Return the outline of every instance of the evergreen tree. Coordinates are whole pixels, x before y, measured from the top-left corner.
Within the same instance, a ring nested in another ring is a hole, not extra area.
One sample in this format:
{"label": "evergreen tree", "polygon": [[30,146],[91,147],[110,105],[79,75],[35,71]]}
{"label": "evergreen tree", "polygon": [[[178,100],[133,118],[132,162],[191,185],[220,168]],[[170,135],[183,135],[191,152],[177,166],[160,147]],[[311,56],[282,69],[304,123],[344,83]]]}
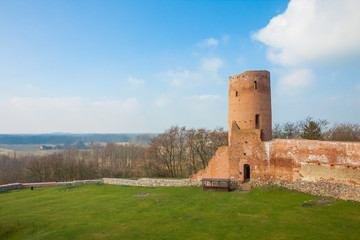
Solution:
{"label": "evergreen tree", "polygon": [[321,129],[319,125],[315,122],[311,120],[312,121],[309,121],[305,124],[301,138],[306,139],[317,140],[321,139],[322,134],[321,133]]}
{"label": "evergreen tree", "polygon": [[322,139],[323,131],[323,130],[328,124],[329,123],[325,120],[321,120],[315,121],[310,117],[308,117],[305,122],[301,122],[300,124],[302,127],[302,131],[300,135],[302,139],[318,140]]}

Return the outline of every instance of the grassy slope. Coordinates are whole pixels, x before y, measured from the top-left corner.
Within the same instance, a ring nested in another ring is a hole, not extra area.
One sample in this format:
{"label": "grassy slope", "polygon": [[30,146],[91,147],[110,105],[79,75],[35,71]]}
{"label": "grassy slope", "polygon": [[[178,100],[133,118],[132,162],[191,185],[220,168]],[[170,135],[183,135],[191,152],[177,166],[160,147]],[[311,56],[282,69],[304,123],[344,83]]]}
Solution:
{"label": "grassy slope", "polygon": [[[172,188],[159,188],[127,187],[111,185],[87,185],[89,186],[69,187],[39,188],[34,190],[18,190],[0,194],[0,239],[208,239],[328,239],[359,239],[360,233],[360,203],[340,200],[332,205],[319,205],[311,207],[302,207],[303,202],[320,198],[277,188],[265,190],[255,189],[245,194],[238,193],[204,192],[199,188],[194,187]],[[139,193],[149,193],[149,196],[135,197]]]}

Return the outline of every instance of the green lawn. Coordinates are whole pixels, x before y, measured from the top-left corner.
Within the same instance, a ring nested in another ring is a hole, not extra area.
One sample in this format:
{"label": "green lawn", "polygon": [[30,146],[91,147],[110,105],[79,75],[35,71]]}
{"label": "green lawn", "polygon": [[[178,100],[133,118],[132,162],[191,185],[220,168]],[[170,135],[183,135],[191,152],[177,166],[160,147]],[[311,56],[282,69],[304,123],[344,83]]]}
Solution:
{"label": "green lawn", "polygon": [[360,239],[360,203],[340,200],[334,203],[326,205],[316,205],[312,207],[302,207],[304,203],[321,198],[278,188],[254,189],[247,193],[232,192],[228,193],[218,192],[204,192],[198,187],[184,187],[180,188],[166,187],[152,188],[109,185],[84,185],[77,187],[59,187],[16,190],[5,193],[0,193],[0,239],[138,239],[277,239],[324,239],[328,240],[337,239]]}

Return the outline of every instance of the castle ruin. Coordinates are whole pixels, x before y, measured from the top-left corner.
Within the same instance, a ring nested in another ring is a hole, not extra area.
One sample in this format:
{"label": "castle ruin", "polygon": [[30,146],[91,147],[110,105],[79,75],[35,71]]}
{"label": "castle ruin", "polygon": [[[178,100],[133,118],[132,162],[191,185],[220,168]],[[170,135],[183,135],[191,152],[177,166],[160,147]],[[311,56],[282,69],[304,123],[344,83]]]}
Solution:
{"label": "castle ruin", "polygon": [[205,170],[200,171],[192,177],[196,179],[209,178],[223,178],[241,182],[262,181],[282,181],[293,182],[298,181],[322,183],[338,183],[350,185],[360,185],[360,143],[354,142],[341,142],[295,139],[272,139],[271,101],[270,76],[269,71],[247,71],[229,78],[229,108],[228,119],[229,145],[220,147],[209,163]]}

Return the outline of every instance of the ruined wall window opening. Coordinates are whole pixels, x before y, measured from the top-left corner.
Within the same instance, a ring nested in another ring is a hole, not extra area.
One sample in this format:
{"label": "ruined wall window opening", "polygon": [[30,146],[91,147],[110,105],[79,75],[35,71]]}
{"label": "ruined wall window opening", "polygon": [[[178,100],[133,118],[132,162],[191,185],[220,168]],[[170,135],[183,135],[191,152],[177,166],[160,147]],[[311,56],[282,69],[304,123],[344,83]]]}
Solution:
{"label": "ruined wall window opening", "polygon": [[235,94],[236,97],[238,97],[238,91],[236,91]]}
{"label": "ruined wall window opening", "polygon": [[246,182],[250,181],[250,165],[246,164],[244,166],[244,182]]}
{"label": "ruined wall window opening", "polygon": [[257,90],[258,86],[257,85],[257,81],[254,81],[254,89]]}
{"label": "ruined wall window opening", "polygon": [[260,128],[260,115],[258,114],[256,114],[255,119],[255,128],[258,129]]}

